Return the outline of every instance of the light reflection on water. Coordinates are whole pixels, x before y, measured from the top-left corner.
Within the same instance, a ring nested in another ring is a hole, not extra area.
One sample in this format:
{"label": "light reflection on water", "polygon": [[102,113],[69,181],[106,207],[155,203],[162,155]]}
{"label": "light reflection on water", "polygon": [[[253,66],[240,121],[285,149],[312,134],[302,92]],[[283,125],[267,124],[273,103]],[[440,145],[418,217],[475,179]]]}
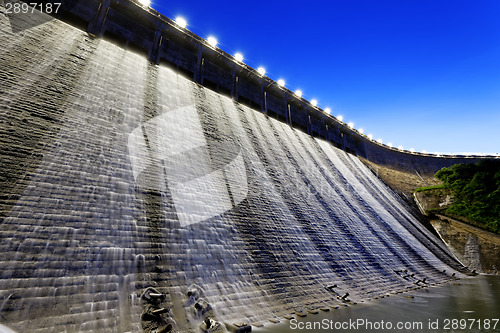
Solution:
{"label": "light reflection on water", "polygon": [[[488,276],[484,275],[443,285],[390,296],[386,298],[367,302],[327,312],[321,312],[316,315],[310,314],[306,317],[295,320],[290,320],[283,319],[280,324],[267,324],[261,328],[255,328],[252,332],[267,333],[298,332],[448,332],[500,332],[500,276]],[[398,322],[412,328],[406,329],[397,329]]]}

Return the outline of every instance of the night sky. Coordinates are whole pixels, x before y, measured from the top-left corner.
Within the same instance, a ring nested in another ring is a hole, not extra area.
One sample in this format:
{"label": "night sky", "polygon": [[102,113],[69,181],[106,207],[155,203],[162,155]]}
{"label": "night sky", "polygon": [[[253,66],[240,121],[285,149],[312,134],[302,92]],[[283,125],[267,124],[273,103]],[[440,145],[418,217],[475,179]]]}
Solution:
{"label": "night sky", "polygon": [[188,29],[203,38],[217,37],[219,48],[230,54],[242,52],[245,63],[254,68],[265,66],[267,76],[274,80],[284,79],[289,90],[301,89],[306,100],[317,99],[319,108],[332,108],[332,116],[342,115],[344,122],[353,122],[355,128],[394,146],[436,153],[500,153],[500,1],[422,0],[387,1],[383,0],[307,1],[235,1],[221,2],[176,0],[162,1],[152,1],[151,7],[170,18],[183,17],[188,21]]}

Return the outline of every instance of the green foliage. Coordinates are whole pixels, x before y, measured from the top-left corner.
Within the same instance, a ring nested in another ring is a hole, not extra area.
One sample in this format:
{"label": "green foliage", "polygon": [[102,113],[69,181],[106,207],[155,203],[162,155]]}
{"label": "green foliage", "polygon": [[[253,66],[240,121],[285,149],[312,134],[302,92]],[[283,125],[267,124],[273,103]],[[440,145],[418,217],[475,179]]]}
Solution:
{"label": "green foliage", "polygon": [[459,215],[483,224],[485,228],[494,232],[500,233],[500,160],[485,160],[474,164],[457,164],[448,168],[444,168],[438,171],[435,176],[443,182],[444,187],[452,190],[454,197],[453,203],[447,210],[448,213]]}
{"label": "green foliage", "polygon": [[443,189],[446,188],[444,184],[440,184],[438,185],[423,187],[422,187],[415,189],[415,192],[421,192],[429,190],[439,189]]}

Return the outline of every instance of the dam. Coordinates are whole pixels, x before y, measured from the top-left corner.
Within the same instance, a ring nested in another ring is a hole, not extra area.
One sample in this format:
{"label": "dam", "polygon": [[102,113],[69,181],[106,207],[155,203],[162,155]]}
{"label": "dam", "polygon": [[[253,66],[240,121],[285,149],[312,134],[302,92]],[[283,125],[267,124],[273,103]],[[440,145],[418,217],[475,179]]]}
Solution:
{"label": "dam", "polygon": [[[293,112],[293,105],[284,103],[285,116],[279,117],[278,106],[270,113],[272,102],[255,103],[233,92],[228,94],[205,74],[192,70],[193,75],[160,61],[161,50],[148,44],[149,54],[120,43],[118,37],[106,39],[106,26],[111,32],[120,23],[119,11],[136,6],[132,1],[82,1],[75,7],[67,6],[65,16],[57,18],[43,14],[21,17],[28,22],[22,30],[15,29],[2,4],[0,19],[1,192],[0,197],[0,323],[20,332],[143,332],[157,328],[148,311],[147,299],[161,298],[162,319],[170,325],[163,331],[198,332],[207,311],[219,323],[255,325],[324,308],[332,308],[467,277],[470,271],[455,259],[443,243],[420,223],[418,215],[364,164],[357,155],[379,162],[428,165],[455,164],[461,158],[437,159],[427,156],[397,157],[402,153],[364,141],[356,133],[344,135],[342,124],[327,125],[335,120],[322,120],[317,127],[311,119],[321,111],[306,108]],[[88,33],[72,10],[98,18]],[[101,21],[104,6],[118,6],[108,12],[108,24]],[[153,33],[153,41],[161,38]]]}

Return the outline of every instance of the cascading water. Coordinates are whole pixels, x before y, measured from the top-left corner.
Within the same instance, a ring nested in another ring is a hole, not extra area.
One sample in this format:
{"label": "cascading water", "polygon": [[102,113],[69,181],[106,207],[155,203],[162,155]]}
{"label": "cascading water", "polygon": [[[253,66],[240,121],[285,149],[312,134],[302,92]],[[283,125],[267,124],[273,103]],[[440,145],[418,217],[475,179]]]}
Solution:
{"label": "cascading water", "polygon": [[405,205],[355,157],[194,83],[164,67],[149,64],[145,58],[100,39],[92,39],[77,29],[55,20],[12,34],[7,18],[0,16],[1,38],[9,41],[0,45],[0,86],[2,183],[0,263],[0,322],[17,330],[34,332],[67,331],[138,332],[144,329],[144,297],[161,297],[175,331],[197,331],[203,317],[192,306],[197,302],[211,305],[210,314],[223,323],[246,322],[253,324],[286,314],[367,298],[449,280],[459,266],[434,236],[423,228]]}

